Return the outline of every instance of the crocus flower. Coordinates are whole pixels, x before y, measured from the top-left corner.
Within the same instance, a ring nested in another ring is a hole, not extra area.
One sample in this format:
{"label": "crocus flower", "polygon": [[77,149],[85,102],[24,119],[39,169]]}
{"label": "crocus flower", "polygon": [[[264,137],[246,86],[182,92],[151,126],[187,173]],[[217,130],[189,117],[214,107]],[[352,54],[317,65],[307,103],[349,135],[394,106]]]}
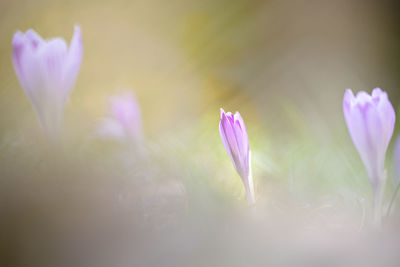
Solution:
{"label": "crocus flower", "polygon": [[393,133],[395,121],[395,113],[386,93],[379,88],[375,88],[370,95],[363,91],[359,92],[355,97],[351,89],[347,89],[344,96],[343,105],[344,115],[349,132],[355,146],[365,166],[370,182],[372,186],[375,198],[375,219],[380,220],[380,215],[381,203],[383,195],[384,187],[386,183],[386,173],[384,165],[386,152]]}
{"label": "crocus flower", "polygon": [[254,188],[253,181],[251,173],[250,158],[249,141],[248,136],[244,122],[239,112],[232,114],[231,112],[225,113],[223,109],[221,108],[219,128],[220,135],[226,151],[231,159],[236,170],[240,176],[243,182],[245,188],[247,201],[251,205],[255,203],[254,192]]}
{"label": "crocus flower", "polygon": [[14,68],[21,85],[28,97],[34,109],[43,130],[48,137],[57,138],[61,129],[65,104],[76,80],[81,63],[83,48],[80,28],[75,26],[74,32],[69,48],[63,38],[54,38],[46,40],[42,39],[32,28],[25,33],[19,31],[15,33],[12,44],[13,48],[12,57]]}
{"label": "crocus flower", "polygon": [[98,132],[101,136],[114,139],[118,139],[123,140],[132,141],[136,144],[142,142],[142,129],[141,114],[139,105],[136,99],[134,94],[130,92],[125,92],[121,94],[114,96],[110,98],[110,105],[108,117],[102,119]]}

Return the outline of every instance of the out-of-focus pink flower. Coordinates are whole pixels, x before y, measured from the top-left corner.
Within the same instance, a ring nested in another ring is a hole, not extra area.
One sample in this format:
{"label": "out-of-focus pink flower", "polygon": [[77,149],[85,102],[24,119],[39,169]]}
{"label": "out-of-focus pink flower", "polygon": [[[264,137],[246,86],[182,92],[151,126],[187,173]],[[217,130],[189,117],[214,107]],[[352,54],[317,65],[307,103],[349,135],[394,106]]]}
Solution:
{"label": "out-of-focus pink flower", "polygon": [[355,97],[351,89],[347,89],[344,96],[343,107],[345,119],[350,135],[367,170],[368,175],[374,188],[380,182],[379,180],[384,172],[384,164],[386,152],[393,133],[395,121],[395,113],[386,93],[377,87],[370,95],[361,90]]}
{"label": "out-of-focus pink flower", "polygon": [[236,170],[242,179],[245,187],[246,193],[246,197],[250,205],[255,203],[253,179],[251,174],[249,142],[247,131],[243,120],[238,111],[234,115],[230,112],[225,113],[221,107],[220,114],[220,118],[219,129],[220,135],[226,151],[231,159]]}
{"label": "out-of-focus pink flower", "polygon": [[[380,216],[381,202],[386,181],[386,173],[384,165],[386,152],[390,141],[392,137],[395,123],[395,112],[388,98],[387,93],[378,88],[374,88],[371,95],[363,91],[358,92],[355,97],[351,89],[346,90],[343,101],[343,107],[344,115],[348,129],[354,144],[364,164],[374,192],[375,200],[375,217]],[[379,218],[374,219],[381,220]]]}
{"label": "out-of-focus pink flower", "polygon": [[139,105],[133,93],[129,92],[124,92],[123,94],[117,95],[110,98],[110,106],[109,113],[108,117],[102,119],[98,132],[102,136],[108,138],[119,139],[123,139],[137,143],[141,142],[143,137],[142,134],[142,128],[141,113]]}
{"label": "out-of-focus pink flower", "polygon": [[12,44],[13,48],[12,57],[14,68],[21,85],[28,97],[34,109],[43,130],[48,136],[54,138],[59,134],[62,126],[63,116],[65,104],[73,87],[80,68],[83,52],[83,48],[80,26],[75,26],[74,32],[69,48],[63,38],[55,38],[47,40],[42,39],[32,28],[25,33],[19,31],[15,33]]}

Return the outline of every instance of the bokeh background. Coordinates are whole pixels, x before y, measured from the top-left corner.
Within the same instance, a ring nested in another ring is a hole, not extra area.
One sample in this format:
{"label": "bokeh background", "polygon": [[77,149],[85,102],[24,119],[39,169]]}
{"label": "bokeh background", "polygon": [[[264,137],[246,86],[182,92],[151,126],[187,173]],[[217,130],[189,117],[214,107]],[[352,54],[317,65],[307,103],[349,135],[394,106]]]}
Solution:
{"label": "bokeh background", "polygon": [[[98,1],[0,0],[0,160],[1,256],[7,266],[255,266],[259,264],[310,266],[328,263],[334,266],[366,266],[384,258],[388,266],[397,266],[400,260],[396,253],[400,223],[396,204],[392,216],[385,220],[385,231],[379,234],[369,229],[372,193],[363,166],[346,130],[342,112],[342,97],[346,88],[370,91],[377,86],[386,90],[396,111],[400,102],[400,8],[396,1],[339,0],[335,1],[187,0]],[[33,28],[44,38],[60,36],[70,41],[75,23],[82,27],[84,55],[80,73],[66,108],[63,138],[60,148],[49,147],[42,133],[32,108],[15,75],[11,60],[11,42],[14,32]],[[108,98],[121,90],[129,90],[135,93],[142,109],[146,156],[139,156],[122,142],[103,140],[95,134],[96,123],[107,111]],[[257,205],[256,209],[249,209],[245,203],[242,185],[218,136],[219,107],[229,111],[240,111],[248,129],[252,153]],[[397,180],[391,164],[392,142],[386,159],[389,175],[385,203],[390,202]]]}

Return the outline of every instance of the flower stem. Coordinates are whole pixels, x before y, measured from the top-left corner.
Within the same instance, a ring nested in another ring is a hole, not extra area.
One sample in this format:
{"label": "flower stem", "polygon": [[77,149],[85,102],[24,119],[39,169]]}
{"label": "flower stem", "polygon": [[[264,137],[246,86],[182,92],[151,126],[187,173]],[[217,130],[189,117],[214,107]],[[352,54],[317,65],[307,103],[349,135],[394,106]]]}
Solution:
{"label": "flower stem", "polygon": [[385,170],[382,176],[378,181],[374,189],[374,206],[373,223],[377,228],[381,228],[382,210],[382,205],[384,193],[384,191],[386,183],[386,172]]}
{"label": "flower stem", "polygon": [[248,189],[246,189],[246,198],[249,206],[251,206],[255,205],[254,191],[253,193],[250,188]]}
{"label": "flower stem", "polygon": [[246,193],[246,198],[249,206],[251,206],[255,205],[254,186],[253,178],[252,174],[251,161],[251,152],[249,152],[249,173],[247,179],[247,185],[245,185]]}
{"label": "flower stem", "polygon": [[373,219],[373,223],[376,227],[380,228],[381,224],[381,214],[382,198],[382,194],[376,194],[374,198],[374,210]]}
{"label": "flower stem", "polygon": [[386,213],[386,217],[388,217],[390,215],[392,207],[397,195],[400,188],[400,182],[399,182],[396,187],[395,192],[394,192],[392,197],[388,208]]}

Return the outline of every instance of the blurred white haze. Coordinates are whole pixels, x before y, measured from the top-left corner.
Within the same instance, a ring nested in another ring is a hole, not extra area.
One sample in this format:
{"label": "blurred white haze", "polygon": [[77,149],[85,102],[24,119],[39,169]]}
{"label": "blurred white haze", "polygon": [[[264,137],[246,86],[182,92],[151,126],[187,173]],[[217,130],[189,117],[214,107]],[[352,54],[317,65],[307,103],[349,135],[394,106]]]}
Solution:
{"label": "blurred white haze", "polygon": [[[224,266],[400,266],[400,195],[395,198],[390,217],[386,212],[396,186],[392,156],[398,125],[386,156],[386,167],[389,176],[384,199],[384,216],[381,229],[371,226],[372,192],[364,167],[347,131],[342,112],[342,100],[345,89],[372,91],[376,86],[386,90],[396,111],[400,102],[400,8],[396,1],[339,0],[335,1],[251,0],[132,0],[82,0],[0,0],[0,266],[47,267]],[[59,36],[69,41],[76,23],[82,28],[84,52],[81,70],[66,107],[62,139],[56,144],[48,142],[43,135],[30,103],[18,81],[11,62],[12,38],[17,30],[25,31],[33,27],[44,39]],[[256,207],[247,207],[243,185],[222,144],[218,130],[220,106],[230,112],[240,111],[249,133],[256,202]],[[109,112],[109,98],[116,94],[118,88],[128,88],[136,96],[142,114],[143,140],[139,147],[126,140],[103,139],[96,135],[97,122]]]}

